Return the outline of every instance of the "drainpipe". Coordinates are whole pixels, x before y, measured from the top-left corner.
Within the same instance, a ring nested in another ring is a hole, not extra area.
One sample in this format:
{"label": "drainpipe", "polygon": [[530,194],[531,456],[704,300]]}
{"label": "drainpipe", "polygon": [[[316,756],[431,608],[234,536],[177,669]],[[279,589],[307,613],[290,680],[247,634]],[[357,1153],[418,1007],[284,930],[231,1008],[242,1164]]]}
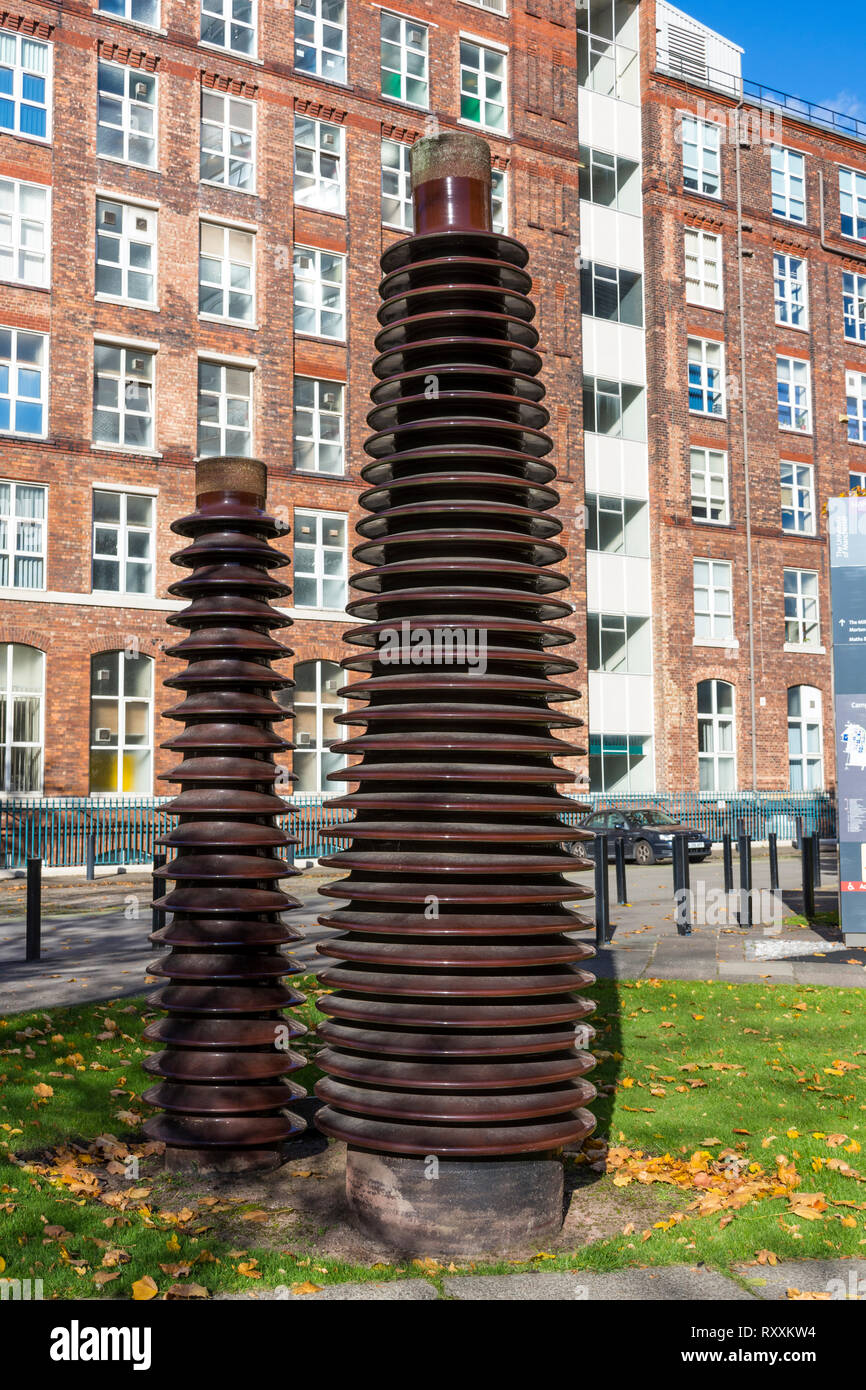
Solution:
{"label": "drainpipe", "polygon": [[736,171],[737,231],[741,373],[741,399],[747,566],[748,600],[751,753],[751,772],[752,790],[757,791],[757,747],[753,569],[753,549],[751,520],[750,459],[748,423],[746,353],[746,335],[744,310],[743,227],[742,188],[740,143],[741,129],[740,114],[743,108],[742,90],[737,104]]}

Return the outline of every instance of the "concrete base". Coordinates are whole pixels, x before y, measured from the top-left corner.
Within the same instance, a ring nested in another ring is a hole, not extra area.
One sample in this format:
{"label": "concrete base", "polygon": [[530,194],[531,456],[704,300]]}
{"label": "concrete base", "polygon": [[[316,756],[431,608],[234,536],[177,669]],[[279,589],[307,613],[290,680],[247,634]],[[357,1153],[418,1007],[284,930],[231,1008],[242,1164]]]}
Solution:
{"label": "concrete base", "polygon": [[166,1170],[170,1172],[214,1173],[242,1173],[270,1171],[279,1167],[284,1160],[281,1149],[263,1148],[217,1150],[200,1148],[166,1147],[164,1157]]}
{"label": "concrete base", "polygon": [[541,1242],[558,1234],[563,1220],[563,1163],[549,1155],[534,1155],[525,1159],[453,1160],[384,1155],[350,1147],[347,1154],[346,1193],[353,1220],[360,1229],[408,1256],[468,1256],[509,1251],[529,1242]]}

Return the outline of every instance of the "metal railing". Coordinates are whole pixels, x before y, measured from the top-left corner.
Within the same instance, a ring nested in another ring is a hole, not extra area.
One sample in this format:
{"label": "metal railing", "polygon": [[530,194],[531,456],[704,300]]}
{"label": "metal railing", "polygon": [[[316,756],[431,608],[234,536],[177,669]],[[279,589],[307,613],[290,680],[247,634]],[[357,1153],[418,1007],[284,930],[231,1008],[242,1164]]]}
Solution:
{"label": "metal railing", "polygon": [[690,57],[657,50],[656,67],[659,72],[738,98],[748,99],[760,106],[817,124],[842,134],[866,140],[866,120],[817,103],[813,103],[761,83],[742,78],[739,74],[716,68]]}
{"label": "metal railing", "polygon": [[[153,859],[156,840],[174,821],[165,809],[170,798],[93,798],[51,797],[10,799],[0,804],[0,869],[23,869],[28,858],[40,858],[46,867],[72,867],[85,864],[89,837],[94,836],[96,865],[149,866]],[[655,806],[720,843],[725,833],[736,835],[739,820],[744,820],[746,831],[754,840],[766,840],[769,833],[794,841],[798,816],[803,818],[806,833],[818,832],[823,838],[835,837],[835,806],[829,794],[781,791],[721,795],[691,792],[611,795],[596,793],[579,794],[576,799],[599,810],[609,806],[636,808]],[[293,810],[285,819],[286,829],[299,840],[295,852],[296,860],[316,859],[348,843],[344,840],[323,838],[321,829],[349,823],[352,813],[334,804],[334,799],[297,795],[293,799]],[[562,818],[568,822],[579,820],[585,813],[577,811]]]}

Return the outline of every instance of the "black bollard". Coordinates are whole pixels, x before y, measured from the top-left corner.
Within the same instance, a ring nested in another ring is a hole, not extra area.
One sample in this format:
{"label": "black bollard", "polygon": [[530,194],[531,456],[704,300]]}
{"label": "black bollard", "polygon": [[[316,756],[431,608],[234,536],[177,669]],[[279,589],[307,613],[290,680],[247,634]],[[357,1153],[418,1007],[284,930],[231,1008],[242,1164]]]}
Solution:
{"label": "black bollard", "polygon": [[[165,864],[167,856],[162,852],[154,852],[153,862],[152,881],[153,886],[152,891],[154,900],[162,896],[164,892],[164,881],[158,872]],[[161,930],[166,924],[166,910],[156,907],[155,902],[152,906],[152,933]],[[162,949],[164,944],[160,942],[154,942],[151,949]]]}
{"label": "black bollard", "polygon": [[675,904],[675,919],[679,936],[687,936],[692,934],[692,926],[690,906],[690,881],[687,836],[676,834],[672,842]]}
{"label": "black bollard", "polygon": [[596,947],[605,946],[609,938],[609,889],[608,866],[608,835],[596,835],[595,844],[595,903]]}
{"label": "black bollard", "polygon": [[616,877],[617,905],[623,905],[627,903],[625,848],[624,838],[621,836],[616,839],[614,847]]}
{"label": "black bollard", "polygon": [[804,821],[802,816],[797,816],[795,820],[795,833],[794,846],[797,850],[801,849],[804,837]]}
{"label": "black bollard", "polygon": [[25,958],[27,962],[41,960],[41,874],[42,862],[41,858],[28,858],[27,863],[26,908],[26,951]]}
{"label": "black bollard", "polygon": [[726,894],[732,892],[734,880],[733,875],[732,850],[732,842],[730,833],[725,832],[722,839],[723,855],[724,889]]}
{"label": "black bollard", "polygon": [[749,927],[753,926],[752,901],[751,894],[752,880],[751,838],[742,832],[738,838],[739,872],[739,892],[740,898],[738,914],[738,921],[740,925]]}
{"label": "black bollard", "polygon": [[803,835],[801,842],[801,863],[803,906],[803,912],[808,921],[813,920],[815,912],[815,893],[813,857],[814,853],[814,843],[812,837]]}
{"label": "black bollard", "polygon": [[813,845],[813,880],[815,888],[821,888],[821,841],[820,832],[816,830],[811,837]]}
{"label": "black bollard", "polygon": [[86,843],[86,877],[87,881],[93,881],[95,877],[96,839],[95,833],[91,832],[87,834]]}
{"label": "black bollard", "polygon": [[771,892],[777,892],[780,887],[778,853],[777,832],[770,832],[768,836],[770,881],[770,888]]}

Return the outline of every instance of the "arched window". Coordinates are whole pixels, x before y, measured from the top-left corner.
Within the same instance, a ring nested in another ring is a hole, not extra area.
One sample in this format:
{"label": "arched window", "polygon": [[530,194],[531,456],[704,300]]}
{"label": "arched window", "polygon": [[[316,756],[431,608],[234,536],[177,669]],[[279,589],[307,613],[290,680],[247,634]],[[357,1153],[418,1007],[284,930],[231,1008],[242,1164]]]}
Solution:
{"label": "arched window", "polygon": [[153,692],[153,660],[149,656],[121,651],[97,653],[91,659],[90,786],[92,795],[152,794],[153,726],[152,712]]}
{"label": "arched window", "polygon": [[3,792],[12,795],[40,792],[42,787],[44,667],[44,654],[38,649],[23,644],[1,644],[0,649],[0,727],[3,737]]}
{"label": "arched window", "polygon": [[699,683],[697,688],[699,785],[701,791],[729,792],[736,790],[734,687],[728,683],[718,680],[708,680]]}
{"label": "arched window", "polygon": [[286,691],[279,702],[294,708],[295,717],[292,736],[294,741],[293,768],[296,780],[292,789],[299,793],[326,795],[340,794],[340,785],[328,781],[328,774],[345,766],[345,756],[330,751],[332,743],[347,736],[347,732],[335,722],[335,716],[345,709],[345,701],[336,694],[346,680],[338,665],[329,661],[310,661],[296,664],[293,674],[295,685],[294,691]]}
{"label": "arched window", "polygon": [[808,686],[793,686],[787,691],[788,727],[789,786],[792,791],[809,791],[823,789],[822,725],[822,697],[820,689]]}

